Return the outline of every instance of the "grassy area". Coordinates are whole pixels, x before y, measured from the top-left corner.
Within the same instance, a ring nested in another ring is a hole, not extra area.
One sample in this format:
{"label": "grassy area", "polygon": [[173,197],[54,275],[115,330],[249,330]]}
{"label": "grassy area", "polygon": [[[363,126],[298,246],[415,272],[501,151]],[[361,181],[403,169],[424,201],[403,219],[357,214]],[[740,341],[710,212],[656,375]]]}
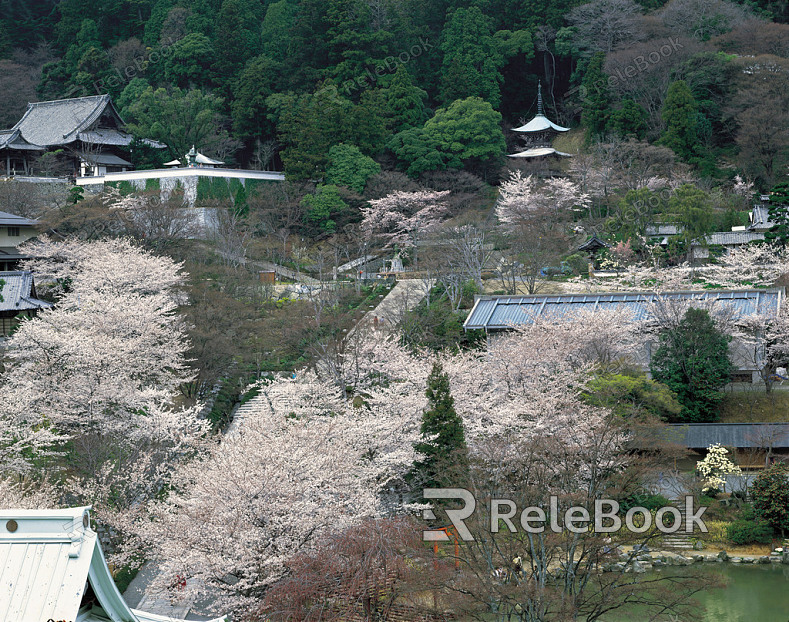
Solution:
{"label": "grassy area", "polygon": [[576,154],[585,151],[585,146],[586,136],[585,131],[581,128],[575,128],[556,137],[553,142],[553,147],[559,151],[567,153]]}
{"label": "grassy area", "polygon": [[763,390],[759,391],[738,391],[727,393],[720,406],[721,422],[728,423],[778,422],[789,422],[789,391],[777,390],[767,395]]}

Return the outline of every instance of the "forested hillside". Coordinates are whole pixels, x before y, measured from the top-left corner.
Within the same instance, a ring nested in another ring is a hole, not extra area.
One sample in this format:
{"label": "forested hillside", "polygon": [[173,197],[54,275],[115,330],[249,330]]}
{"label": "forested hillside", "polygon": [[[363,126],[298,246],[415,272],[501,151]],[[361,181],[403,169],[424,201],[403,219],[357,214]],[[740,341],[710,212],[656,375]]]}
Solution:
{"label": "forested hillside", "polygon": [[630,137],[666,146],[704,178],[731,179],[737,170],[764,190],[774,185],[786,162],[789,139],[789,10],[785,2],[732,3],[725,0],[654,0],[536,1],[496,0],[461,1],[441,0],[230,0],[45,0],[38,2],[0,1],[0,124],[10,127],[23,112],[27,101],[110,93],[134,133],[168,143],[170,153],[135,152],[135,165],[150,166],[180,155],[194,142],[209,154],[253,168],[284,168],[290,179],[322,179],[332,146],[345,142],[385,165],[416,177],[428,170],[463,169],[494,181],[510,138],[506,130],[536,113],[537,81],[542,82],[547,115],[560,124],[588,129],[587,146],[599,138]]}

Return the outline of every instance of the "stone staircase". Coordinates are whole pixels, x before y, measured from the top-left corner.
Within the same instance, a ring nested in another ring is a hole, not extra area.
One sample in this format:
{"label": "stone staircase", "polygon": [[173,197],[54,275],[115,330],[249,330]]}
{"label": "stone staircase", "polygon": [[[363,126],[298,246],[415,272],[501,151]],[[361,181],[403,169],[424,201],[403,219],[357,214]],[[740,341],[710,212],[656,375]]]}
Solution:
{"label": "stone staircase", "polygon": [[686,532],[687,520],[687,514],[684,501],[676,500],[670,500],[671,505],[678,509],[682,518],[680,529],[673,533],[663,535],[663,547],[667,549],[677,549],[694,550],[694,545],[692,540],[694,534]]}

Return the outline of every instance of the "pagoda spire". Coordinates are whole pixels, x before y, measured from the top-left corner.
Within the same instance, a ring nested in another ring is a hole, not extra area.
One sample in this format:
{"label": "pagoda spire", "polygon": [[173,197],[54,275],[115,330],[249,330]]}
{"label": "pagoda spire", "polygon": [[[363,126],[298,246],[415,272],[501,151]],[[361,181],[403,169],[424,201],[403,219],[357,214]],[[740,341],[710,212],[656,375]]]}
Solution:
{"label": "pagoda spire", "polygon": [[538,80],[538,87],[537,110],[537,114],[540,115],[544,115],[543,108],[543,104],[541,90],[541,82],[542,81]]}

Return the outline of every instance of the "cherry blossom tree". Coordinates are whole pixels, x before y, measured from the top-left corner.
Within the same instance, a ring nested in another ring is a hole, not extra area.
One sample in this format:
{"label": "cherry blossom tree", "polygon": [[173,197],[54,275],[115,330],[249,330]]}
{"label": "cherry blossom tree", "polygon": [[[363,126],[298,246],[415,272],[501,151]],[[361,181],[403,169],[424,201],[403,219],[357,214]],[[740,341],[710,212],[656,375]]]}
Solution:
{"label": "cherry blossom tree", "polygon": [[418,430],[419,400],[402,390],[384,386],[384,375],[373,378],[376,369],[385,375],[392,365],[370,351],[363,357],[372,362],[360,383],[360,400],[344,401],[337,385],[305,370],[297,373],[295,379],[278,378],[261,386],[254,411],[235,423],[225,438],[212,442],[195,460],[179,468],[171,481],[173,492],[166,500],[149,505],[153,523],[130,520],[126,528],[137,533],[139,543],[157,556],[163,569],[162,581],[176,573],[196,579],[198,583],[219,592],[218,606],[240,611],[254,605],[270,585],[285,576],[285,563],[300,552],[311,550],[326,533],[358,524],[363,518],[381,516],[387,509],[384,491],[412,465],[415,456],[412,446]]}
{"label": "cherry blossom tree", "polygon": [[414,248],[415,265],[418,258],[417,250],[420,238],[435,230],[448,210],[447,197],[451,191],[422,191],[413,192],[395,191],[382,198],[369,201],[369,206],[362,208],[363,219],[362,228],[370,234],[379,234],[387,240],[387,245],[399,245]]}
{"label": "cherry blossom tree", "polygon": [[[422,412],[428,406],[424,388],[436,355],[406,350],[397,339],[372,333],[336,354],[330,370],[303,370],[288,378],[278,378],[259,384],[259,394],[222,439],[210,440],[194,461],[180,466],[171,480],[169,497],[147,505],[149,520],[130,519],[123,529],[136,533],[132,550],[145,550],[165,568],[164,579],[177,573],[192,579],[187,583],[223,594],[216,606],[246,612],[281,581],[300,583],[288,572],[317,551],[335,530],[343,531],[384,515],[400,514],[419,507],[421,491],[409,490],[407,476],[418,456],[414,449]],[[631,356],[633,324],[624,312],[601,312],[572,318],[534,318],[534,322],[491,342],[488,351],[441,355],[441,362],[448,374],[458,414],[463,418],[471,460],[489,477],[523,472],[524,452],[543,462],[542,481],[554,480],[550,490],[562,492],[584,490],[594,497],[607,476],[620,471],[630,459],[624,449],[628,434],[611,423],[607,410],[584,404],[579,398],[591,371]]]}
{"label": "cherry blossom tree", "polygon": [[[69,491],[97,503],[101,512],[110,502],[117,510],[154,494],[163,486],[168,463],[205,435],[205,424],[197,419],[197,407],[188,409],[172,406],[179,387],[192,376],[184,358],[188,348],[184,323],[176,311],[184,297],[180,290],[183,280],[179,264],[136,247],[128,240],[75,241],[56,242],[45,237],[25,247],[34,258],[26,267],[36,269],[41,289],[55,297],[55,307],[43,310],[34,318],[24,321],[7,343],[6,363],[0,388],[0,416],[7,442],[3,442],[3,468],[21,469],[22,460],[66,452]],[[64,466],[61,460],[52,459],[43,464],[53,469]]]}
{"label": "cherry blossom tree", "polygon": [[528,218],[531,212],[549,209],[564,215],[569,210],[580,210],[587,209],[591,203],[589,195],[581,190],[577,184],[569,179],[559,178],[551,178],[540,186],[531,175],[524,177],[519,169],[511,174],[509,178],[500,185],[499,192],[499,197],[496,204],[496,213],[500,222],[506,225],[513,225],[524,219]]}

